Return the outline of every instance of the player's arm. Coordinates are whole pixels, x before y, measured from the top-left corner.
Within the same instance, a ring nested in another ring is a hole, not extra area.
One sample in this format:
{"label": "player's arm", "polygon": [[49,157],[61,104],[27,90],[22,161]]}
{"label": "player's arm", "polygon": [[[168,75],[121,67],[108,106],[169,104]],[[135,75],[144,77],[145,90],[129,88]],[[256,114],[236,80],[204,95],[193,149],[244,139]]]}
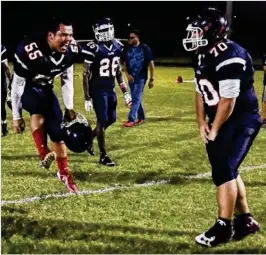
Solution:
{"label": "player's arm", "polygon": [[126,84],[125,84],[123,76],[122,68],[120,63],[118,63],[117,71],[116,73],[116,77],[117,83],[118,83],[121,90],[124,96],[125,103],[127,107],[131,107],[132,101],[131,97],[128,91],[127,90]]}
{"label": "player's arm", "polygon": [[240,92],[240,79],[225,79],[227,80],[223,80],[219,81],[219,92],[221,97],[219,102],[218,104],[217,111],[215,117],[209,136],[209,140],[215,140],[216,137],[222,125],[226,122],[233,112],[236,100]]}
{"label": "player's arm", "polygon": [[64,70],[61,76],[61,84],[62,96],[65,107],[65,117],[68,121],[72,120],[76,118],[76,113],[74,110],[74,65],[71,66]]}
{"label": "player's arm", "polygon": [[11,81],[11,74],[10,69],[8,65],[8,60],[6,59],[7,60],[2,60],[2,64],[3,64],[4,71],[10,83]]}
{"label": "player's arm", "polygon": [[195,98],[196,107],[196,111],[197,121],[201,138],[202,139],[204,143],[208,143],[208,135],[210,131],[208,124],[206,121],[206,114],[204,108],[202,97],[199,91],[196,91]]}
{"label": "player's arm", "polygon": [[146,56],[148,63],[149,70],[150,76],[148,85],[150,89],[154,87],[154,70],[155,72],[154,58],[151,50],[147,45],[146,48]]}

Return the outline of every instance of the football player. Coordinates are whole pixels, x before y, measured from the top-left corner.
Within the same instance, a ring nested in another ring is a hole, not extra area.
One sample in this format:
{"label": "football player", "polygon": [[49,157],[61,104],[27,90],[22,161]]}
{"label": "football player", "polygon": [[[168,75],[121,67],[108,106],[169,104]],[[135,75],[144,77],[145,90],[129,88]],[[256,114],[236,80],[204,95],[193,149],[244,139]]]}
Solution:
{"label": "football player", "polygon": [[264,87],[262,97],[262,113],[263,123],[263,127],[266,127],[266,50],[263,54],[263,62],[264,78],[263,83]]}
{"label": "football player", "polygon": [[[80,53],[79,49],[73,38],[73,26],[67,21],[53,19],[49,25],[45,33],[40,33],[33,36],[27,37],[19,44],[14,56],[14,74],[12,79],[11,90],[13,121],[13,125],[15,133],[23,133],[25,125],[21,112],[21,107],[30,113],[30,125],[31,131],[39,157],[41,161],[41,166],[48,169],[55,158],[58,168],[57,176],[71,193],[79,191],[73,181],[68,164],[67,150],[63,140],[61,125],[63,118],[58,99],[53,90],[53,83],[56,76],[61,76],[62,94],[65,110],[64,118],[70,121],[76,118],[76,112],[74,111],[73,98],[74,93],[73,84],[73,65]],[[48,134],[52,142],[52,151],[48,148],[47,141]]]}
{"label": "football player", "polygon": [[6,136],[8,134],[8,130],[6,116],[7,118],[6,107],[6,103],[7,95],[11,96],[10,95],[10,92],[7,87],[6,78],[9,80],[9,84],[11,80],[11,73],[8,64],[7,51],[5,46],[3,45],[1,45],[1,124],[2,136]]}
{"label": "football player", "polygon": [[[106,153],[105,144],[105,130],[116,121],[116,115],[117,97],[115,91],[115,77],[124,96],[125,103],[128,108],[131,104],[131,97],[127,90],[123,77],[120,63],[120,59],[123,48],[123,44],[114,38],[114,26],[110,18],[104,18],[98,22],[92,27],[95,35],[95,40],[87,44],[82,50],[84,57],[83,83],[85,102],[85,108],[89,113],[94,108],[96,113],[97,121],[96,127],[93,131],[93,136],[97,137],[100,154],[100,158],[99,163],[108,166],[114,166],[115,164]],[[89,149],[90,154],[94,154],[92,148]]]}
{"label": "football player", "polygon": [[186,29],[188,33],[187,38],[183,39],[183,45],[185,49],[197,53],[198,61],[195,71],[196,95],[196,106],[197,120],[201,138],[206,145],[207,154],[212,168],[212,178],[217,190],[218,218],[212,227],[195,238],[197,243],[209,247],[228,241],[232,238],[239,240],[250,234],[259,230],[259,225],[253,218],[248,207],[245,186],[237,170],[248,152],[261,127],[261,121],[259,113],[258,102],[253,86],[254,78],[254,72],[251,58],[248,52],[238,44],[226,38],[229,30],[228,23],[224,16],[216,9],[210,8],[202,13],[189,19],[189,23]]}

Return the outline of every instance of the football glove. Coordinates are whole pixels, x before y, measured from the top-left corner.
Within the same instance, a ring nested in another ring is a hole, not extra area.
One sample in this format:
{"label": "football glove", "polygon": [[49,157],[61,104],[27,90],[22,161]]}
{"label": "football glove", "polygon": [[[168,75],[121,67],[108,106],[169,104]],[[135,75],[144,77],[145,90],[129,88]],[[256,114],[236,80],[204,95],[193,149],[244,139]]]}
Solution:
{"label": "football glove", "polygon": [[87,112],[91,112],[93,110],[93,106],[91,98],[90,100],[85,100],[85,109]]}
{"label": "football glove", "polygon": [[129,92],[125,92],[124,94],[124,98],[125,104],[129,109],[131,107],[132,101],[131,94],[130,96]]}

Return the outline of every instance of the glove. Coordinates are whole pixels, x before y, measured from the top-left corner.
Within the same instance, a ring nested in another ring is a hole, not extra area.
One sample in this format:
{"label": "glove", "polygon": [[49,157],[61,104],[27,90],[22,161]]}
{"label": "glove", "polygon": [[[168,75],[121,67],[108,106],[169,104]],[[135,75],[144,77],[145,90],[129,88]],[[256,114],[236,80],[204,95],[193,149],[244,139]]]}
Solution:
{"label": "glove", "polygon": [[87,112],[91,112],[93,110],[93,106],[91,98],[90,100],[85,100],[85,109]]}
{"label": "glove", "polygon": [[126,107],[130,108],[132,104],[132,99],[130,94],[128,93],[130,92],[125,92],[124,95],[124,99]]}

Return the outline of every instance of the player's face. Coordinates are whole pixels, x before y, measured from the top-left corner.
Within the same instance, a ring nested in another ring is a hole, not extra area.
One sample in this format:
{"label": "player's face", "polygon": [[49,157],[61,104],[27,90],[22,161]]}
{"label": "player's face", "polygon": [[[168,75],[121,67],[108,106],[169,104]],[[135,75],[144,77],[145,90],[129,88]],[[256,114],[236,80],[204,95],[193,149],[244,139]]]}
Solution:
{"label": "player's face", "polygon": [[52,43],[52,47],[57,51],[62,53],[66,51],[70,43],[73,39],[73,28],[74,27],[61,24],[60,23],[59,29],[55,34],[51,33],[50,38],[50,42]]}
{"label": "player's face", "polygon": [[135,33],[130,33],[130,34],[128,38],[128,43],[132,45],[137,45],[138,43],[138,38]]}

